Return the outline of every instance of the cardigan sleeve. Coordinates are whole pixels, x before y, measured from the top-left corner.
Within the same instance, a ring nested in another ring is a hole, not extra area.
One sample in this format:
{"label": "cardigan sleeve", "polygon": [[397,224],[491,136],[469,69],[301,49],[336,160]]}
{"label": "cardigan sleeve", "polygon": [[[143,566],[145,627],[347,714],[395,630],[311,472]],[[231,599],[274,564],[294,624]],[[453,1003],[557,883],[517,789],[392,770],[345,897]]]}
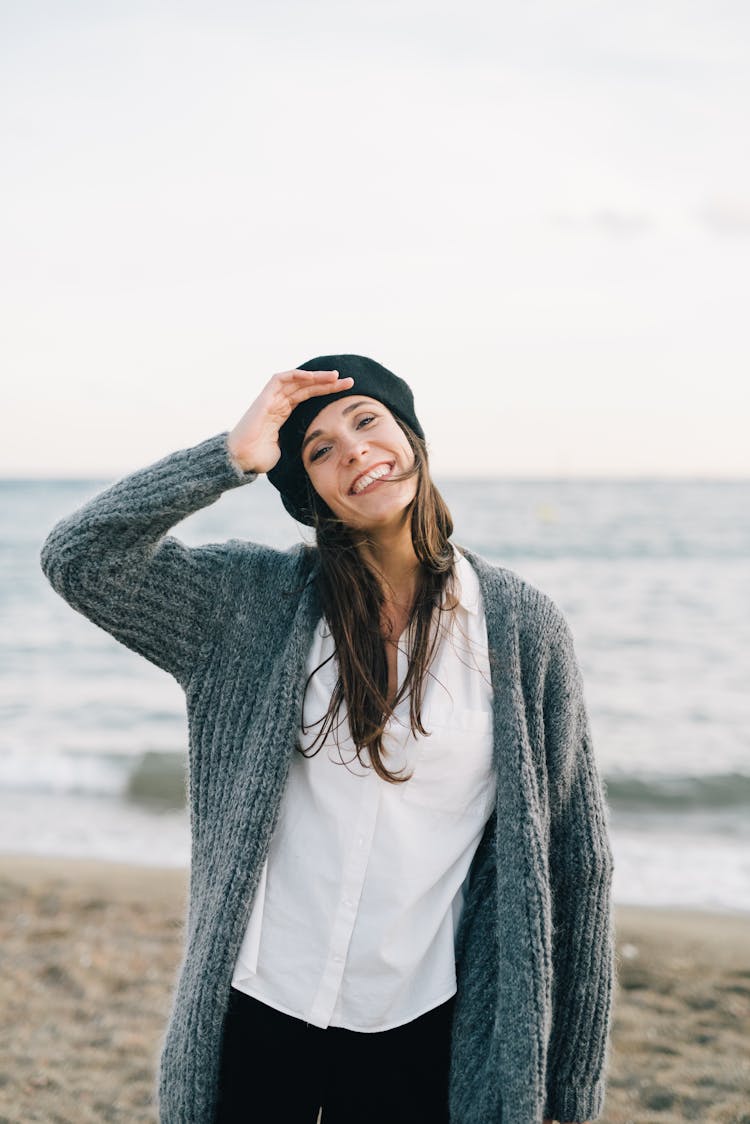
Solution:
{"label": "cardigan sleeve", "polygon": [[544,1116],[562,1122],[590,1121],[601,1113],[604,1101],[615,977],[614,934],[611,895],[613,862],[603,784],[595,760],[581,674],[570,627],[558,609],[557,627],[549,649],[544,682],[544,721],[550,804],[550,843],[549,854],[553,928],[553,1013],[547,1060],[547,1097]]}
{"label": "cardigan sleeve", "polygon": [[242,470],[228,450],[226,430],[194,446],[173,453],[121,479],[53,526],[41,548],[40,564],[53,589],[75,609],[113,637],[175,677],[183,687],[188,682],[216,603],[227,562],[227,546],[221,542],[192,548],[165,532],[190,514],[216,501],[225,490],[253,481],[258,473]]}

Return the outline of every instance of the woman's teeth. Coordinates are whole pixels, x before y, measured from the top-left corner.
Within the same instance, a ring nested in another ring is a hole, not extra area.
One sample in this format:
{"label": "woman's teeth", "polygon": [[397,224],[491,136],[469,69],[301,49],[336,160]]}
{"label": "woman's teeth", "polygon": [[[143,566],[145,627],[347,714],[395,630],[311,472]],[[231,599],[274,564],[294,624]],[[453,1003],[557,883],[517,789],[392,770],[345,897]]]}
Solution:
{"label": "woman's teeth", "polygon": [[391,465],[383,465],[376,468],[370,473],[360,478],[355,484],[352,489],[353,494],[358,494],[364,490],[375,481],[387,475],[391,472]]}

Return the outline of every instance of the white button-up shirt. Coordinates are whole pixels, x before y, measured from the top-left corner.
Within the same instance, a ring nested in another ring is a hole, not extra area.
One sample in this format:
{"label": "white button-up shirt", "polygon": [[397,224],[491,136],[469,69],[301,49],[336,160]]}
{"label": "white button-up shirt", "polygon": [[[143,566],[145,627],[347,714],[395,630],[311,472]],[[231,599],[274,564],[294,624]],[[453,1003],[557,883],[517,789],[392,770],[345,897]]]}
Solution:
{"label": "white button-up shirt", "polygon": [[[366,749],[360,754],[369,767],[361,766],[351,740],[344,702],[323,744],[312,757],[293,752],[288,783],[233,975],[232,986],[281,1011],[321,1028],[333,1025],[359,1031],[382,1031],[407,1023],[451,997],[456,991],[454,941],[463,902],[463,884],[495,800],[495,776],[492,763],[492,698],[485,617],[478,580],[472,566],[454,547],[460,604],[452,614],[441,614],[441,639],[426,681],[421,717],[431,736],[414,738],[409,728],[409,696],[400,702],[383,735],[386,767],[414,774],[405,784],[393,785],[373,773]],[[299,744],[310,753],[339,675],[335,655],[308,682]],[[318,624],[306,663],[308,676],[336,651],[324,617]],[[397,660],[399,689],[408,671],[408,629],[399,640]]]}

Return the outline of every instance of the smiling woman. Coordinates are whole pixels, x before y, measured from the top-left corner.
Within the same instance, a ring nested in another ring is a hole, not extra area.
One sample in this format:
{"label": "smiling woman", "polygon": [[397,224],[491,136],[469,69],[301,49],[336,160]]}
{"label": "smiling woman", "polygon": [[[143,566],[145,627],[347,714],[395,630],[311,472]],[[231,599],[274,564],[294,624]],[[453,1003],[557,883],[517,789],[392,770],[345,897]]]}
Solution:
{"label": "smiling woman", "polygon": [[[521,577],[452,542],[452,518],[430,475],[427,446],[408,384],[371,358],[349,354],[324,356],[273,376],[235,426],[123,478],[52,528],[41,550],[42,567],[53,586],[80,613],[171,674],[184,689],[190,730],[191,877],[185,953],[161,1059],[158,1106],[163,1124],[226,1124],[254,1118],[301,1124],[357,1124],[539,1124],[539,1120],[588,1121],[603,1107],[614,979],[611,885],[613,867],[606,813],[571,630],[556,603]],[[281,551],[242,539],[188,548],[168,528],[265,471],[293,518],[315,529],[315,543]]]}
{"label": "smiling woman", "polygon": [[[429,473],[427,448],[408,385],[371,359],[326,356],[304,365],[303,369],[342,359],[353,374],[351,388],[301,402],[280,431],[281,461],[268,475],[298,519],[315,527],[320,557],[319,587],[323,615],[331,630],[339,675],[321,731],[322,738],[344,705],[357,754],[366,749],[376,775],[400,783],[384,764],[383,733],[400,700],[409,696],[411,734],[426,736],[421,714],[426,678],[441,637],[441,618],[456,608],[451,516]],[[410,641],[408,667],[400,683],[397,660],[400,640],[408,629]]]}

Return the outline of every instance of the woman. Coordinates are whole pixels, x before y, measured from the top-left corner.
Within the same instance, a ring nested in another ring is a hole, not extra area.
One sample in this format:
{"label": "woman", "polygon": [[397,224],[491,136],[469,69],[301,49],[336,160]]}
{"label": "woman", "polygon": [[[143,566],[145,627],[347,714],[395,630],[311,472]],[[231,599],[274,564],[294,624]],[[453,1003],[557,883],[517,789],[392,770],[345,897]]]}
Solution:
{"label": "woman", "polygon": [[[184,956],[160,1063],[160,1119],[171,1124],[270,1119],[329,1124],[370,1120],[521,1124],[589,1121],[603,1109],[614,978],[610,848],[606,814],[571,632],[555,602],[519,576],[451,543],[452,520],[429,475],[424,437],[407,383],[365,356],[324,356],[273,377],[234,428],[122,479],[54,527],[41,550],[42,567],[56,590],[77,610],[175,677],[185,691],[190,734],[191,880]],[[243,539],[191,549],[166,533],[177,521],[265,472],[291,515],[316,529],[316,544],[281,552]]]}

